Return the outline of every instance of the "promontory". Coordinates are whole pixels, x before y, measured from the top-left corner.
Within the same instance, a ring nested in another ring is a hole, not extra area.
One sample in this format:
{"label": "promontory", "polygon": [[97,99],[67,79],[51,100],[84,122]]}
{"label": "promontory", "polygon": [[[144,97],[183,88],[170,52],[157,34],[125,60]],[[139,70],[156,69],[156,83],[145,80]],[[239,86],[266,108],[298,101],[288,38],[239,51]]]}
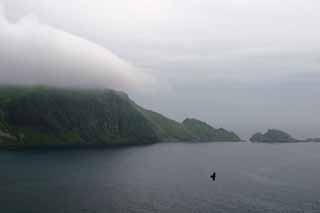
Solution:
{"label": "promontory", "polygon": [[240,141],[240,138],[233,132],[220,128],[215,128],[206,123],[196,119],[187,119],[180,123],[155,112],[143,108],[130,99],[126,93],[107,89],[66,89],[36,86],[31,87],[11,86],[0,86],[0,147],[77,146],[131,145],[142,144],[149,144],[157,142],[172,141],[201,142],[199,141]]}

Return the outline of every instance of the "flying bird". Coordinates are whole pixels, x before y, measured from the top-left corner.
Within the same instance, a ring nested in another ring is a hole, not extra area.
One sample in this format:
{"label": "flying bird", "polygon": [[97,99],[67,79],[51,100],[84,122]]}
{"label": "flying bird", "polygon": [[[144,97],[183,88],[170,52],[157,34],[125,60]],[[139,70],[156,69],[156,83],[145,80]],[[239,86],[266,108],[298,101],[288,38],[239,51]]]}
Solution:
{"label": "flying bird", "polygon": [[211,177],[214,182],[216,178],[216,173],[214,171],[213,174],[209,177]]}

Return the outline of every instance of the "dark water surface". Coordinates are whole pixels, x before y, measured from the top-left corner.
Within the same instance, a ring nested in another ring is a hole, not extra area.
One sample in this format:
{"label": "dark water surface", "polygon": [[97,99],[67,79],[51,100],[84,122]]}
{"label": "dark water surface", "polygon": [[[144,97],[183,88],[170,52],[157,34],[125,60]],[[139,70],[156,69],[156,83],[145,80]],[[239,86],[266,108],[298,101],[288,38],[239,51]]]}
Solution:
{"label": "dark water surface", "polygon": [[[179,212],[183,213],[194,212],[301,212],[320,213],[320,143],[274,144],[224,143],[203,143],[199,144],[177,143],[167,143],[148,146],[98,150],[69,150],[51,151],[45,150],[16,152],[0,151],[0,213],[7,213],[80,213],[84,212],[107,213],[130,212]],[[210,174],[214,169],[218,175],[215,183],[209,178]]]}

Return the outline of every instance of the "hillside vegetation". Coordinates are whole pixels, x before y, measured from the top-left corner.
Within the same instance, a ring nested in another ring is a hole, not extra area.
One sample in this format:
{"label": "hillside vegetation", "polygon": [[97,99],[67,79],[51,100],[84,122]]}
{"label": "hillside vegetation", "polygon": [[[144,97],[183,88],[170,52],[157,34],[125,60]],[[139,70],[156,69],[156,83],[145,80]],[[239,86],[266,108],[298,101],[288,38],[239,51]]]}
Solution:
{"label": "hillside vegetation", "polygon": [[241,139],[233,132],[228,131],[222,128],[216,129],[206,123],[196,119],[185,119],[182,124],[183,124],[188,131],[189,132],[195,137],[195,140],[200,141],[240,141]]}
{"label": "hillside vegetation", "polygon": [[216,129],[198,120],[186,120],[182,123],[169,119],[158,113],[144,109],[131,101],[125,93],[111,90],[60,89],[44,87],[0,87],[0,145],[5,146],[56,146],[79,145],[111,145],[134,144],[146,144],[164,141],[234,141],[241,140],[234,133],[221,129]]}

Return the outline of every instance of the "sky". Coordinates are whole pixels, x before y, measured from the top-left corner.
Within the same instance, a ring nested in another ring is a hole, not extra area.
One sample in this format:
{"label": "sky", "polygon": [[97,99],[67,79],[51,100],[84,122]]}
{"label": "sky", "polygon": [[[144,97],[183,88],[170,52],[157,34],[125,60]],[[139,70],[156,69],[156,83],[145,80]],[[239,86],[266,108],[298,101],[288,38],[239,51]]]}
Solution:
{"label": "sky", "polygon": [[0,0],[0,83],[27,84],[42,84],[79,87],[106,87],[125,91],[140,105],[155,110],[179,121],[187,117],[196,117],[216,127],[223,127],[234,131],[246,139],[255,132],[275,128],[287,131],[297,138],[312,137],[320,137],[320,26],[320,1],[314,0],[135,0],[102,1],[98,0]]}

